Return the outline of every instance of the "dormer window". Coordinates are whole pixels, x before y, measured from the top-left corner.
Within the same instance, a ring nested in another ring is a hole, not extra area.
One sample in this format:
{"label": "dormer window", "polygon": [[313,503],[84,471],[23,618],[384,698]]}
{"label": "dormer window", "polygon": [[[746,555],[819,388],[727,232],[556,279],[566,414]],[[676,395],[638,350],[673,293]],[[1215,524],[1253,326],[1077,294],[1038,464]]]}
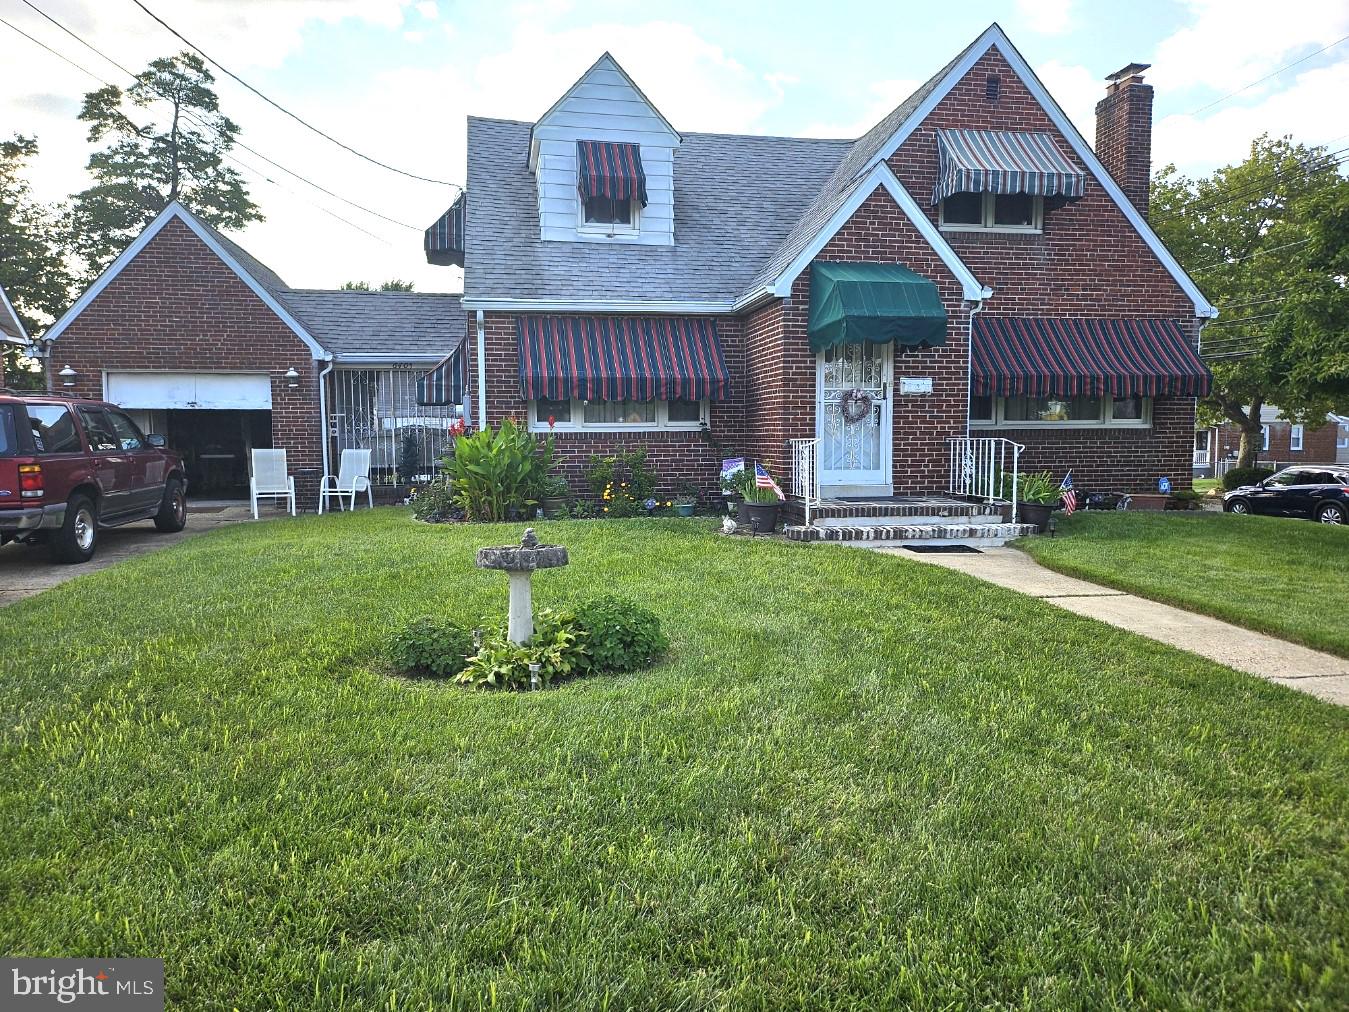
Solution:
{"label": "dormer window", "polygon": [[639,144],[590,140],[580,140],[576,142],[577,158],[577,188],[579,199],[579,227],[583,230],[610,234],[635,231],[638,226],[639,208],[647,203],[646,179],[641,160]]}

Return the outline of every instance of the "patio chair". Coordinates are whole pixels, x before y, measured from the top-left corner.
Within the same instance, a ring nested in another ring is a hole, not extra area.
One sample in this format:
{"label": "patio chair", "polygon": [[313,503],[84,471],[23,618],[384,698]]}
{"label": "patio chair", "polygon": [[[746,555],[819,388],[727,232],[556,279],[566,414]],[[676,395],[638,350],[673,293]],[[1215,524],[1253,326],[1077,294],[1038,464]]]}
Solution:
{"label": "patio chair", "polygon": [[258,502],[259,498],[267,498],[288,500],[290,515],[296,515],[295,479],[287,474],[286,451],[281,449],[252,449],[252,474],[250,478],[250,501],[254,519],[259,519]]}
{"label": "patio chair", "polygon": [[343,449],[338,476],[325,475],[320,483],[319,514],[323,513],[331,498],[336,498],[340,510],[344,508],[343,501],[344,497],[348,499],[348,508],[355,510],[356,495],[360,491],[366,491],[369,506],[373,508],[373,495],[369,474],[371,463],[371,450]]}

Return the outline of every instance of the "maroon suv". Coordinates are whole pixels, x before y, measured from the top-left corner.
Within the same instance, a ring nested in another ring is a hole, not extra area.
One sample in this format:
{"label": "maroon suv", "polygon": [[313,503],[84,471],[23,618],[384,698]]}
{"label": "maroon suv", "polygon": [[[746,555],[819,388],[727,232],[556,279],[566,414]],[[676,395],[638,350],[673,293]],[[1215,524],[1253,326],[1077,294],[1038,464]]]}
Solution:
{"label": "maroon suv", "polygon": [[166,449],[162,436],[145,436],[131,418],[114,405],[100,401],[33,392],[0,390],[0,546],[10,541],[47,542],[56,561],[85,563],[96,553],[99,529],[150,519],[161,532],[181,531],[186,521],[186,479],[180,455]]}

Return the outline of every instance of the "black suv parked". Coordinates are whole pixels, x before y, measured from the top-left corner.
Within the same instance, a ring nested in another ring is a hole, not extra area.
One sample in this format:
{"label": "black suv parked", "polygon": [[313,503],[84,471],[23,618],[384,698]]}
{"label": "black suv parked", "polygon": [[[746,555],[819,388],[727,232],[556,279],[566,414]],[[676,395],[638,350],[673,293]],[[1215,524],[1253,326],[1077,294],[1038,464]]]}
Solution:
{"label": "black suv parked", "polygon": [[1311,465],[1285,469],[1254,485],[1241,487],[1224,495],[1224,511],[1237,514],[1258,514],[1312,518],[1323,523],[1341,525],[1349,523],[1349,468]]}

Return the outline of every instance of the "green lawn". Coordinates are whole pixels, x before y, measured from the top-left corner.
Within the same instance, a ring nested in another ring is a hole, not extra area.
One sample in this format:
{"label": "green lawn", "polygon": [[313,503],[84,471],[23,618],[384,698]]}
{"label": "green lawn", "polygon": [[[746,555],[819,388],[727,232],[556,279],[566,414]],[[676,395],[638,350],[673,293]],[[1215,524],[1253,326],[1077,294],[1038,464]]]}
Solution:
{"label": "green lawn", "polygon": [[1221,485],[1221,480],[1216,478],[1194,478],[1192,484],[1193,489],[1202,495],[1207,496],[1215,490],[1219,489]]}
{"label": "green lawn", "polygon": [[571,549],[572,565],[535,578],[541,605],[599,589],[623,591],[659,611],[673,640],[669,660],[651,671],[530,694],[488,695],[381,675],[380,641],[396,624],[425,611],[505,614],[505,577],[473,568],[473,549],[519,536],[519,527],[423,526],[392,509],[229,528],[76,580],[0,613],[0,952],[164,956],[173,1009],[714,1008],[1344,1008],[1349,1002],[1349,712],[952,572],[859,549],[720,538],[702,521],[565,522],[539,528]]}
{"label": "green lawn", "polygon": [[1049,568],[1207,614],[1343,656],[1349,656],[1349,529],[1289,518],[1244,517],[1208,512],[1087,512],[1060,521],[1058,537],[1025,539],[1016,544]]}

